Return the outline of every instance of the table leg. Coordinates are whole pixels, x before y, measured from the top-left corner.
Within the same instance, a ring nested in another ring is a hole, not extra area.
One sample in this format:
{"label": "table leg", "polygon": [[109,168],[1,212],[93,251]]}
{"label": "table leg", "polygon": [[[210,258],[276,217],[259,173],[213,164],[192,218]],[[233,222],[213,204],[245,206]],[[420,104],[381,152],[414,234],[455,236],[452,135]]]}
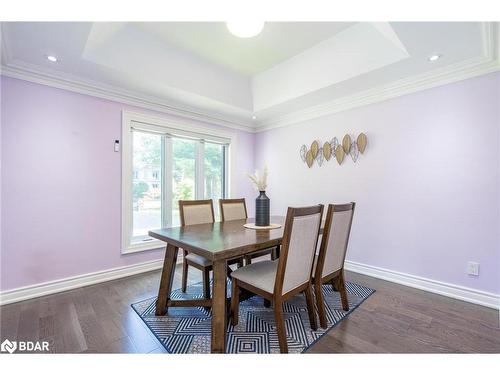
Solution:
{"label": "table leg", "polygon": [[165,315],[167,312],[167,304],[170,297],[175,271],[175,268],[177,259],[178,247],[170,244],[167,244],[164,261],[157,301],[156,304],[156,316]]}
{"label": "table leg", "polygon": [[227,273],[225,260],[218,260],[213,262],[213,277],[214,281],[213,285],[212,310],[211,353],[225,353],[227,318],[226,313],[227,308],[226,291],[226,283]]}

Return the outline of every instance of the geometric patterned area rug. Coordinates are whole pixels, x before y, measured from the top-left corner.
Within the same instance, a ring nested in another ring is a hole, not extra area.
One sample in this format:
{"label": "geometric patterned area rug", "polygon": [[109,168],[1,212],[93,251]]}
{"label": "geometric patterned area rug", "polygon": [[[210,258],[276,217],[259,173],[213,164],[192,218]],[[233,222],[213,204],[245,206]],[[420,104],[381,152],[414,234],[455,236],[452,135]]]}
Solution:
{"label": "geometric patterned area rug", "polygon": [[[195,354],[210,353],[211,316],[210,311],[200,307],[187,308],[185,307],[169,308],[166,316],[155,316],[155,309],[156,296],[146,300],[132,304],[133,308],[169,353],[182,353]],[[315,331],[311,330],[304,295],[300,294],[286,301],[283,306],[286,332],[289,353],[300,353],[306,351],[311,345],[353,311],[367,298],[376,291],[354,283],[346,282],[350,310],[346,312],[341,308],[340,297],[339,293],[334,291],[331,285],[323,285],[328,325],[326,329],[319,328]],[[239,324],[235,327],[229,325],[227,333],[227,342],[226,353],[280,353],[275,324],[273,309],[264,307],[262,297],[255,296],[240,303],[239,316]],[[172,292],[174,299],[189,299],[202,297],[202,282],[188,286],[187,293],[182,293],[179,289]]]}

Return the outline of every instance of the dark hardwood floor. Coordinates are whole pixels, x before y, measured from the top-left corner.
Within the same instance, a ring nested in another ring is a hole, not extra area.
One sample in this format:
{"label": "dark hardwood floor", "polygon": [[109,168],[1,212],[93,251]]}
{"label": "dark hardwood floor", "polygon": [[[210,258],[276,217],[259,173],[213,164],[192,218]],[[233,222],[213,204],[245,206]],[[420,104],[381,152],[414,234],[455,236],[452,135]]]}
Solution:
{"label": "dark hardwood floor", "polygon": [[[331,330],[309,349],[310,353],[500,353],[500,335],[498,311],[354,273],[346,273],[349,280],[378,290],[354,312]],[[49,340],[51,351],[59,353],[164,353],[164,349],[129,305],[155,295],[159,286],[160,270],[139,275],[0,307],[0,340]],[[201,281],[201,273],[192,268],[189,283]],[[180,269],[176,271],[175,288],[180,287]]]}

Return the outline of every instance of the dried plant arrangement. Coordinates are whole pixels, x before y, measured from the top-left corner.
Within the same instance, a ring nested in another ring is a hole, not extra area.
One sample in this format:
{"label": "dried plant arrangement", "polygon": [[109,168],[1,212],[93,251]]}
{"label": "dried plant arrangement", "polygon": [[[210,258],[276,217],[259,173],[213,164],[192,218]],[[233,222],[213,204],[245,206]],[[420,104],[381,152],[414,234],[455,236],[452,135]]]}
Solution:
{"label": "dried plant arrangement", "polygon": [[265,191],[267,186],[267,183],[268,169],[265,165],[262,175],[260,175],[258,170],[257,169],[253,175],[248,173],[247,172],[247,176],[251,181],[255,189],[256,190],[261,191]]}

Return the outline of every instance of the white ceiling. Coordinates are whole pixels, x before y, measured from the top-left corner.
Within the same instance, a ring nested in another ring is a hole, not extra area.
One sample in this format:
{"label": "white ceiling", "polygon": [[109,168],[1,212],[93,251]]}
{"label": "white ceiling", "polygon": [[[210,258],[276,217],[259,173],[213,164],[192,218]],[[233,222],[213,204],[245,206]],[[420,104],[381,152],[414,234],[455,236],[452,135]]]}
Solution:
{"label": "white ceiling", "polygon": [[[406,92],[410,86],[422,88],[451,81],[498,68],[498,25],[482,23],[405,23],[267,22],[261,34],[254,38],[242,39],[232,36],[222,22],[120,23],[22,23],[2,23],[2,74],[36,76],[76,85],[97,87],[102,92],[120,93],[122,97],[134,97],[169,108],[221,120],[226,124],[237,124],[247,127],[267,127],[280,122],[291,123],[318,108],[341,109],[354,102],[374,101],[396,92]],[[443,57],[432,64],[427,58],[434,53]],[[46,55],[56,55],[60,60],[53,64],[46,59]]]}
{"label": "white ceiling", "polygon": [[251,76],[264,71],[292,57],[354,24],[345,22],[298,22],[294,23],[286,22],[268,22],[260,34],[252,38],[239,38],[229,33],[224,23],[218,22],[172,22],[168,23],[148,22],[135,23],[135,26],[159,38],[168,44],[190,52],[197,56],[245,75]]}

